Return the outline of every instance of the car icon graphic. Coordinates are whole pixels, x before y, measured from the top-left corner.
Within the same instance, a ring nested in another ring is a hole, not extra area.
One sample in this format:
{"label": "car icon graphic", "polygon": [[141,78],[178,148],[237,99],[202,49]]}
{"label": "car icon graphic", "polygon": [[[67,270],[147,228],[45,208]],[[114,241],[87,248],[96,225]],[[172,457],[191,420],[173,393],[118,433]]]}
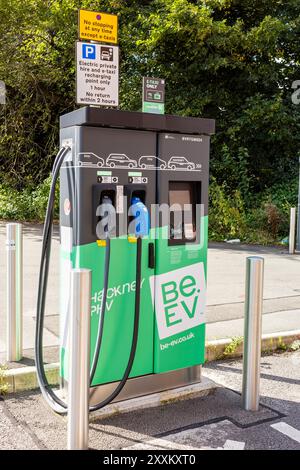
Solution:
{"label": "car icon graphic", "polygon": [[109,51],[103,50],[105,51],[102,51],[101,55],[101,59],[104,60],[110,60],[110,56]]}
{"label": "car icon graphic", "polygon": [[167,167],[167,163],[165,161],[158,157],[154,156],[141,156],[139,160],[139,166],[144,169],[153,169],[157,168],[164,169]]}
{"label": "car icon graphic", "polygon": [[184,169],[192,170],[195,169],[195,164],[192,162],[188,161],[185,157],[181,156],[172,156],[169,161],[168,164],[168,168],[172,169],[173,170],[185,168]]}
{"label": "car icon graphic", "polygon": [[95,153],[91,152],[83,152],[78,154],[78,165],[81,167],[103,167],[104,163],[104,159],[96,155]]}
{"label": "car icon graphic", "polygon": [[137,167],[137,162],[134,160],[129,158],[127,155],[123,154],[116,153],[112,153],[107,157],[106,161],[106,165],[111,168],[118,167],[134,168]]}

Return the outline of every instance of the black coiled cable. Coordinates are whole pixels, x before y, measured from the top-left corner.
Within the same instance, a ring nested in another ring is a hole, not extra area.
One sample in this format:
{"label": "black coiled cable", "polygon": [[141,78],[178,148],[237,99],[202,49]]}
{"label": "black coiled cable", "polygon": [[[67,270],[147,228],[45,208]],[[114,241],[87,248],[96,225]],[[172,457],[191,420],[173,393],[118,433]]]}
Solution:
{"label": "black coiled cable", "polygon": [[[58,153],[55,159],[52,172],[52,180],[49,195],[44,226],[39,278],[36,323],[35,348],[35,358],[38,381],[42,394],[46,401],[53,410],[61,415],[67,413],[67,405],[53,390],[49,384],[46,376],[43,358],[43,337],[45,306],[48,278],[52,236],[52,228],[55,197],[55,189],[59,174],[60,169],[66,155],[70,151],[70,147],[62,147]],[[126,369],[121,380],[114,391],[105,399],[101,402],[90,407],[90,411],[96,411],[110,403],[121,391],[125,385],[131,371],[135,356],[138,337],[140,310],[141,266],[142,254],[142,239],[138,236],[137,241],[136,274],[136,288],[135,305],[134,324],[132,342],[130,353]],[[110,255],[110,241],[107,237],[106,242],[105,275],[104,278],[104,289],[98,330],[94,354],[90,376],[90,384],[94,377],[98,362],[103,334],[105,312],[106,298],[108,286],[108,282]]]}

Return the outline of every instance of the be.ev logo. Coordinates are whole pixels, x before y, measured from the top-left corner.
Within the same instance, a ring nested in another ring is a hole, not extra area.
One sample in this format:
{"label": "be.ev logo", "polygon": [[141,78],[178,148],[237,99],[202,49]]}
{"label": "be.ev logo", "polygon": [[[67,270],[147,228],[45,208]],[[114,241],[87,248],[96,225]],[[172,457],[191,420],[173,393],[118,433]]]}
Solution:
{"label": "be.ev logo", "polygon": [[83,59],[94,60],[96,59],[96,46],[91,44],[82,44],[82,57]]}
{"label": "be.ev logo", "polygon": [[204,313],[206,293],[206,289],[204,267],[203,263],[195,263],[195,264],[185,267],[163,274],[150,277],[150,281],[152,296],[152,300],[155,306],[157,326],[160,340],[182,332],[204,323]]}

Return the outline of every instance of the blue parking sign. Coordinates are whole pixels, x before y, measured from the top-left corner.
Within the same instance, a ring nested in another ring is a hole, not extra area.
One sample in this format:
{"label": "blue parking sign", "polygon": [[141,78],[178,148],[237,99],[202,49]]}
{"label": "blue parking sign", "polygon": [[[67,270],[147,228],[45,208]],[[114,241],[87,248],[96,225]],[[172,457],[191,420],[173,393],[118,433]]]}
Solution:
{"label": "blue parking sign", "polygon": [[95,60],[96,58],[96,46],[91,44],[83,44],[82,47],[82,58],[84,59]]}

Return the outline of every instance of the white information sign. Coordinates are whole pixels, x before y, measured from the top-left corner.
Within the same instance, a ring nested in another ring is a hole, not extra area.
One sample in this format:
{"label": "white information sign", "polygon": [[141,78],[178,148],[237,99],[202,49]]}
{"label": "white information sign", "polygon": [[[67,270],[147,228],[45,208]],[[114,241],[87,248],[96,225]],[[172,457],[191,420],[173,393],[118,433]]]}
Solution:
{"label": "white information sign", "polygon": [[119,50],[118,46],[105,45],[81,42],[77,41],[77,49],[76,60],[76,100],[77,104],[94,105],[110,107],[118,107],[119,83]]}

